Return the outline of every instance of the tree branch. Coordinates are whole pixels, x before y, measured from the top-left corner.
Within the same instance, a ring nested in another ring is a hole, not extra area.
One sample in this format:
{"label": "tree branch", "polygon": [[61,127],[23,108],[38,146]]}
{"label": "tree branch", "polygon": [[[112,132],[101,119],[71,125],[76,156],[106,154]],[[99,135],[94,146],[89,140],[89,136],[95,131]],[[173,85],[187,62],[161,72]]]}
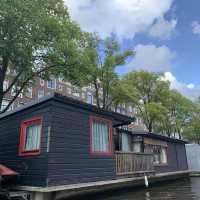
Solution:
{"label": "tree branch", "polygon": [[15,76],[14,80],[12,82],[6,90],[6,91],[3,92],[3,96],[4,95],[9,92],[19,79],[22,74],[24,71],[25,70],[21,70],[17,75],[18,76]]}
{"label": "tree branch", "polygon": [[[27,78],[26,79],[21,85],[20,89],[16,92],[16,94],[9,103],[4,110],[0,112],[0,114],[1,114],[7,111],[12,104],[17,98],[29,82],[31,80],[35,77],[40,75],[42,73],[48,70],[57,66],[56,64],[54,65],[52,65],[42,69],[37,72],[34,73]],[[75,63],[66,65],[67,64],[63,64],[59,66],[72,66],[76,65],[76,61]]]}

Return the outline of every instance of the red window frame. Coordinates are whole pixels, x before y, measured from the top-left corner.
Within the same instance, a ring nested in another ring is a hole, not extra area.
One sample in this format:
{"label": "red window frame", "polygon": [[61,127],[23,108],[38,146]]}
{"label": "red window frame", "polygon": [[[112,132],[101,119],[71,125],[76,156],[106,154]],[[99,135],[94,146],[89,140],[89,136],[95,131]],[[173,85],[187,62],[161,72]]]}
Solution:
{"label": "red window frame", "polygon": [[42,121],[43,121],[42,117],[36,117],[28,120],[26,120],[21,123],[20,130],[20,134],[19,151],[19,156],[30,156],[39,155],[41,152],[41,138],[40,140],[40,144],[39,149],[29,151],[25,150],[26,131],[27,127],[31,125],[41,125],[41,130],[40,137],[42,137]]}
{"label": "red window frame", "polygon": [[[89,122],[90,126],[90,153],[91,155],[104,156],[112,156],[113,154],[113,134],[112,121],[104,118],[94,116],[90,116]],[[93,140],[92,135],[92,124],[94,121],[102,123],[102,122],[107,124],[109,129],[109,147],[108,151],[104,152],[94,151],[92,147],[93,146],[92,143]]]}

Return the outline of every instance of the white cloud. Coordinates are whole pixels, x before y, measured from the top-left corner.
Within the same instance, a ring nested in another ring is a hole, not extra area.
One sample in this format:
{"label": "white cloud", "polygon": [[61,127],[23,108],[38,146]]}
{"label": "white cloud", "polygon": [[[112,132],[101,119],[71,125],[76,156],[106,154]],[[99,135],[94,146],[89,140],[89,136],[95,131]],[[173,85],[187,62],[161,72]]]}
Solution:
{"label": "white cloud", "polygon": [[118,36],[128,38],[132,37],[136,34],[140,32],[145,31],[152,25],[155,20],[163,17],[166,12],[170,9],[173,0],[65,0],[67,6],[68,6],[70,14],[72,17],[72,19],[78,21],[83,29],[90,32],[98,32],[102,37],[109,36],[114,31]]}
{"label": "white cloud", "polygon": [[192,24],[192,30],[193,34],[195,34],[200,35],[200,23],[196,21],[193,21]]}
{"label": "white cloud", "polygon": [[149,34],[153,37],[159,38],[162,39],[170,39],[172,35],[175,31],[176,26],[177,24],[177,20],[175,19],[173,19],[169,21],[164,19],[165,18],[161,18],[157,20],[156,21],[152,26],[149,31]]}
{"label": "white cloud", "polygon": [[187,85],[187,88],[190,89],[194,89],[195,87],[195,85],[191,83]]}
{"label": "white cloud", "polygon": [[136,54],[132,61],[128,65],[128,70],[136,70],[140,69],[157,72],[163,72],[168,71],[170,70],[172,66],[172,62],[175,57],[175,53],[170,50],[167,46],[160,46],[158,47],[152,44],[148,45],[142,45],[140,44],[135,47]]}
{"label": "white cloud", "polygon": [[169,81],[171,85],[171,88],[176,90],[178,91],[188,98],[192,100],[196,100],[200,95],[200,85],[195,85],[192,83],[190,83],[188,84],[177,80],[175,76],[170,72],[165,72],[164,77],[164,79]]}

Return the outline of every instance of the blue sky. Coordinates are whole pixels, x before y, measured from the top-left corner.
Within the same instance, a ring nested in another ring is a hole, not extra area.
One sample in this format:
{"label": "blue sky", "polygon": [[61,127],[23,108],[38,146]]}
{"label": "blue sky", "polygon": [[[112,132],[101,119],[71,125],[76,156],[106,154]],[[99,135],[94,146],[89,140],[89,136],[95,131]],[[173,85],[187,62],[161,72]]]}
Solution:
{"label": "blue sky", "polygon": [[111,0],[64,0],[69,9],[70,14],[73,20],[77,21],[80,25],[82,29],[91,32],[98,32],[102,38],[106,37],[114,33],[119,39],[123,48],[130,48],[136,50],[136,55],[134,59],[130,61],[127,65],[118,69],[118,73],[122,74],[128,71],[142,69],[157,72],[164,72],[167,80],[171,81],[171,87],[178,90],[187,97],[194,99],[200,96],[200,79],[199,77],[200,71],[200,14],[199,9],[200,5],[200,1],[196,0]]}

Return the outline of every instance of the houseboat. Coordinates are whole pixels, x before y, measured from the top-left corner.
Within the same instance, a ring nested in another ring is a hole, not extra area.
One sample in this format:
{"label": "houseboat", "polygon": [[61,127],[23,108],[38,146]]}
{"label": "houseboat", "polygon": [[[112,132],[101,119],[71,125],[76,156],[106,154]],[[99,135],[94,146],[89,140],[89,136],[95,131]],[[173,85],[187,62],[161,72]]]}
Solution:
{"label": "houseboat", "polygon": [[32,200],[47,199],[55,199],[74,192],[104,189],[109,189],[131,185],[144,184],[144,176],[148,177],[150,182],[158,181],[171,178],[171,179],[188,175],[188,168],[184,141],[150,133],[141,132],[137,133],[128,130],[128,126],[136,119],[114,112],[100,109],[94,106],[56,93],[53,95],[42,99],[36,102],[28,104],[16,110],[0,115],[0,163],[1,163],[11,168],[20,174],[20,180],[16,189],[20,190],[29,191],[32,195]]}

